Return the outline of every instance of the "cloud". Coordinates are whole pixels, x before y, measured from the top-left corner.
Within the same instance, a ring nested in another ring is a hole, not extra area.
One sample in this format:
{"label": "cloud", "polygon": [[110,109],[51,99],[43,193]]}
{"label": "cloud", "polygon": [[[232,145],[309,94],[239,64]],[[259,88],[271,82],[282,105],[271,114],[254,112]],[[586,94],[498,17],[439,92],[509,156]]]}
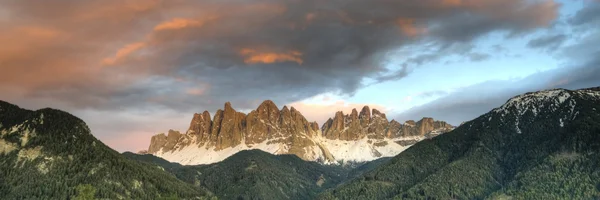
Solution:
{"label": "cloud", "polygon": [[468,58],[472,61],[476,62],[481,61],[487,60],[487,59],[491,58],[491,55],[482,53],[473,52],[468,54]]}
{"label": "cloud", "polygon": [[256,63],[270,64],[280,62],[290,61],[295,62],[299,64],[303,64],[303,60],[301,59],[302,53],[297,51],[293,51],[284,53],[268,52],[258,52],[253,49],[249,49],[245,48],[240,51],[240,54],[245,57],[244,62],[247,64],[258,64]]}
{"label": "cloud", "polygon": [[129,55],[142,48],[146,45],[144,42],[136,42],[127,45],[118,50],[114,57],[105,58],[103,61],[103,64],[109,65],[113,65],[118,60],[128,56]]}
{"label": "cloud", "polygon": [[577,12],[572,18],[568,20],[569,23],[573,25],[579,26],[591,24],[592,26],[600,22],[600,2],[596,1],[597,2],[586,2],[585,7]]}
{"label": "cloud", "polygon": [[401,18],[396,20],[397,23],[400,28],[401,31],[404,35],[412,37],[422,34],[426,33],[427,32],[426,28],[422,27],[417,27],[419,26],[415,24],[415,19],[413,18]]}
{"label": "cloud", "polygon": [[[0,61],[10,69],[0,75],[4,86],[26,89],[27,96],[42,96],[68,102],[76,106],[92,107],[105,109],[122,107],[112,103],[125,92],[152,92],[139,97],[162,95],[147,89],[133,89],[132,86],[150,77],[160,76],[160,79],[177,79],[183,77],[189,82],[215,82],[205,93],[215,96],[214,103],[232,99],[240,105],[249,104],[241,99],[267,98],[294,101],[325,92],[352,93],[363,86],[362,79],[369,78],[381,81],[395,80],[406,76],[407,71],[402,68],[391,70],[382,65],[387,52],[424,39],[443,42],[465,42],[493,31],[523,32],[546,25],[555,18],[556,6],[552,1],[497,0],[477,1],[370,1],[350,0],[341,4],[322,1],[264,1],[260,2],[200,1],[140,1],[93,0],[85,1],[60,0],[49,6],[40,6],[36,1],[5,1],[0,4],[8,13],[9,22],[0,38],[4,45],[0,49]],[[262,91],[247,93],[247,86],[251,86]],[[26,47],[13,41],[32,41]],[[54,77],[45,77],[51,71],[61,71]],[[474,32],[456,36],[456,30]],[[474,53],[471,58],[475,60],[485,58]],[[230,98],[221,93],[227,90]],[[26,23],[30,28],[19,27]],[[117,102],[128,101],[120,98]]]}
{"label": "cloud", "polygon": [[485,34],[491,32],[499,30],[507,31],[512,35],[517,34],[534,29],[550,25],[558,15],[557,8],[560,6],[555,2],[550,0],[532,1],[506,0],[490,0],[486,1],[445,1],[447,5],[451,5],[457,9],[464,9],[470,12],[458,12],[450,14],[430,28],[429,32],[433,35],[447,41],[467,41]]}
{"label": "cloud", "polygon": [[205,22],[193,19],[177,18],[173,18],[173,19],[163,22],[159,24],[154,27],[154,31],[171,30],[182,29],[188,27],[198,27],[203,25],[204,23]]}
{"label": "cloud", "polygon": [[557,49],[564,43],[567,38],[568,37],[564,34],[556,34],[552,35],[548,35],[537,38],[529,41],[527,45],[528,47],[533,48],[537,48],[544,49],[549,51],[553,51]]}

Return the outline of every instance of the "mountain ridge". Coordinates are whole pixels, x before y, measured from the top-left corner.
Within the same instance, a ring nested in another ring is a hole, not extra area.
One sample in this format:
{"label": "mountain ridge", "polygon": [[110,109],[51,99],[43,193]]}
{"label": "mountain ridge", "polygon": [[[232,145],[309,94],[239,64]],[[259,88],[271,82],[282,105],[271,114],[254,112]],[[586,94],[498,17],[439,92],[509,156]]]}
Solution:
{"label": "mountain ridge", "polygon": [[[249,149],[259,149],[274,154],[293,154],[305,160],[326,163],[336,163],[348,161],[367,161],[376,159],[380,157],[393,156],[420,140],[432,137],[455,128],[443,121],[436,121],[431,118],[424,118],[416,122],[412,120],[402,124],[394,120],[388,121],[384,113],[366,106],[362,108],[360,114],[354,108],[349,115],[339,111],[318,129],[318,122],[310,122],[294,107],[289,108],[284,105],[280,111],[273,101],[266,100],[255,109],[246,114],[234,110],[229,102],[225,103],[224,108],[216,111],[212,121],[209,111],[194,114],[188,129],[184,134],[170,129],[167,134],[159,134],[152,137],[147,153],[162,157],[172,162],[177,162],[183,164],[207,164],[217,162],[242,150]],[[364,155],[365,150],[371,154]]]}

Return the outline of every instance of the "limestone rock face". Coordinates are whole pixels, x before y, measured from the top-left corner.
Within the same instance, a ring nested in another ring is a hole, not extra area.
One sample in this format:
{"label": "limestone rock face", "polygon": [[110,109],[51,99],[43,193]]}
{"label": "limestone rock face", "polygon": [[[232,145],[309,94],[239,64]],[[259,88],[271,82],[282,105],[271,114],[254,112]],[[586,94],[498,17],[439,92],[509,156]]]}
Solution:
{"label": "limestone rock face", "polygon": [[148,149],[148,153],[152,154],[157,152],[161,150],[165,145],[167,140],[167,136],[163,133],[160,134],[152,136],[149,148]]}
{"label": "limestone rock face", "polygon": [[244,129],[245,119],[245,114],[237,112],[232,108],[230,102],[225,103],[225,108],[222,113],[222,117],[219,130],[216,136],[215,145],[215,150],[219,150],[224,149],[230,147],[236,146],[241,143],[242,137],[242,133]]}
{"label": "limestone rock face", "polygon": [[410,120],[402,124],[394,120],[390,121],[389,122],[385,114],[376,109],[369,110],[369,106],[365,106],[358,115],[355,109],[348,115],[344,115],[343,112],[337,112],[334,118],[324,123],[322,128],[323,136],[329,139],[335,139],[351,141],[366,137],[370,139],[383,139],[388,138],[392,139],[401,137],[420,136],[424,136],[430,132],[437,131],[441,133],[449,131],[454,127],[442,121],[436,121],[431,118],[424,118],[417,122]]}
{"label": "limestone rock face", "polygon": [[[166,134],[159,134],[152,137],[148,153],[164,157],[172,155],[177,158],[170,161],[188,161],[199,158],[203,162],[188,162],[196,164],[204,164],[219,161],[222,150],[231,153],[245,149],[258,148],[276,154],[293,154],[303,159],[313,161],[331,162],[337,160],[346,160],[350,157],[357,155],[362,159],[361,154],[369,154],[368,158],[376,158],[384,155],[376,149],[387,148],[388,144],[399,145],[390,148],[402,149],[408,143],[395,141],[407,137],[416,136],[420,138],[425,138],[454,128],[445,122],[435,121],[430,118],[424,118],[418,122],[410,121],[402,124],[394,120],[388,121],[385,114],[375,109],[371,109],[367,106],[363,107],[359,113],[355,108],[348,114],[338,111],[320,127],[317,122],[310,122],[294,107],[283,106],[280,110],[273,101],[268,100],[263,102],[255,109],[246,114],[236,111],[229,102],[225,103],[223,109],[217,110],[212,118],[208,111],[194,114],[188,129],[184,134],[171,130]],[[191,147],[199,149],[200,155],[182,155]],[[360,145],[352,144],[353,141],[364,141]],[[384,152],[394,152],[397,150],[383,149]],[[361,150],[365,148],[371,149],[367,151]],[[220,157],[213,160],[213,156]],[[181,150],[188,147],[186,151]]]}
{"label": "limestone rock face", "polygon": [[212,122],[210,114],[208,111],[205,111],[201,114],[197,114],[199,113],[194,114],[193,118],[188,129],[187,134],[198,136],[196,138],[196,142],[200,143],[202,145],[208,141],[211,135],[212,129]]}
{"label": "limestone rock face", "polygon": [[179,131],[169,130],[167,136],[163,133],[156,135],[151,138],[151,142],[150,146],[148,150],[148,153],[154,153],[162,150],[163,151],[172,151],[179,141],[184,135],[178,132]]}
{"label": "limestone rock face", "polygon": [[361,111],[359,115],[360,122],[362,127],[368,127],[370,122],[371,116],[370,108],[368,106],[364,106]]}
{"label": "limestone rock face", "polygon": [[[315,133],[319,132],[320,134],[320,129],[318,124],[315,120],[315,122],[311,122],[309,123],[310,127],[310,128],[313,132],[311,133]],[[315,136],[314,134],[313,136]]]}
{"label": "limestone rock face", "polygon": [[[229,102],[225,103],[223,110],[217,110],[212,120],[211,120],[209,111],[205,111],[201,114],[195,113],[186,134],[177,134],[169,132],[169,136],[161,134],[152,137],[151,144],[148,152],[152,154],[161,151],[166,152],[171,151],[177,147],[184,147],[191,141],[199,147],[210,149],[217,151],[237,146],[242,144],[249,147],[263,143],[274,144],[276,143],[288,147],[279,153],[286,153],[295,154],[302,158],[309,159],[313,157],[307,157],[307,147],[312,147],[316,145],[310,138],[320,136],[321,132],[316,122],[309,122],[299,111],[294,108],[289,109],[286,105],[280,110],[272,101],[268,100],[260,104],[256,110],[251,111],[248,115],[236,111]],[[186,144],[176,146],[177,142]],[[342,123],[339,127],[343,127]]]}

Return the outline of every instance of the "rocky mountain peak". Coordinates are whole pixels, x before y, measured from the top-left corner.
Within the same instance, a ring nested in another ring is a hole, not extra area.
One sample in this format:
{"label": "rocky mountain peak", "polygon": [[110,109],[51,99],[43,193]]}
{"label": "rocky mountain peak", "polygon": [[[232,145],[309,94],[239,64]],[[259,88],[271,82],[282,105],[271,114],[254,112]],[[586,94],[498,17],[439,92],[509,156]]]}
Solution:
{"label": "rocky mountain peak", "polygon": [[[410,136],[424,137],[424,135],[435,130],[440,127],[445,127],[445,123],[438,123],[430,118],[425,118],[412,125],[404,125],[394,121],[388,122],[386,115],[378,110],[364,106],[359,113],[357,109],[352,109],[349,115],[339,111],[319,128],[319,124],[315,122],[309,122],[300,111],[293,107],[283,106],[280,110],[273,101],[266,100],[255,109],[246,114],[236,111],[229,102],[224,103],[224,108],[216,111],[212,119],[208,111],[194,114],[188,130],[183,134],[172,130],[165,134],[160,134],[153,137],[148,152],[159,156],[166,157],[192,145],[204,152],[192,157],[203,157],[202,161],[195,164],[215,162],[222,158],[221,154],[212,156],[203,154],[234,148],[239,149],[260,148],[276,154],[294,154],[305,160],[333,161],[337,155],[343,157],[349,155],[332,153],[330,147],[324,146],[321,142],[325,140],[358,141],[368,136],[369,142],[361,145],[375,145],[373,141],[396,140],[401,137]],[[370,156],[379,157],[383,154],[373,150]],[[378,145],[385,146],[388,142],[379,142]],[[178,156],[177,159],[184,159]],[[226,151],[232,153],[236,151]]]}
{"label": "rocky mountain peak", "polygon": [[284,105],[282,108],[281,112],[283,113],[285,111],[286,112],[290,112],[289,108],[288,107]]}
{"label": "rocky mountain peak", "polygon": [[210,113],[208,111],[204,111],[202,114],[203,119],[207,119],[210,120],[211,118]]}
{"label": "rocky mountain peak", "polygon": [[257,109],[257,110],[266,109],[277,109],[277,107],[275,103],[273,101],[269,100],[266,100],[262,102]]}
{"label": "rocky mountain peak", "polygon": [[372,109],[372,114],[373,118],[379,117],[387,119],[385,114],[376,109]]}
{"label": "rocky mountain peak", "polygon": [[371,118],[371,112],[369,107],[368,106],[364,106],[361,110],[360,115],[359,113],[359,117],[360,123],[362,128],[367,128],[365,127],[369,126]]}
{"label": "rocky mountain peak", "polygon": [[359,119],[358,113],[356,109],[354,107],[351,112],[351,113],[350,117],[354,119],[354,118]]}
{"label": "rocky mountain peak", "polygon": [[292,105],[290,108],[290,111],[293,113],[299,113],[298,109],[297,111]]}
{"label": "rocky mountain peak", "polygon": [[197,142],[201,142],[206,140],[206,139],[210,137],[211,130],[212,126],[212,122],[210,114],[208,111],[205,111],[201,114],[197,114],[199,113],[194,114],[194,116],[186,133],[188,134],[197,136],[196,139]]}
{"label": "rocky mountain peak", "polygon": [[364,106],[361,110],[360,115],[359,113],[359,118],[362,119],[369,119],[371,118],[371,114],[369,106]]}
{"label": "rocky mountain peak", "polygon": [[229,110],[233,110],[233,109],[230,102],[226,102],[224,105],[224,109],[225,111]]}
{"label": "rocky mountain peak", "polygon": [[273,101],[267,100],[263,102],[257,107],[256,111],[258,114],[258,119],[262,120],[261,122],[269,123],[274,124],[279,124],[280,116],[280,111],[274,103]]}
{"label": "rocky mountain peak", "polygon": [[386,115],[380,111],[376,109],[369,110],[369,106],[365,106],[358,115],[355,108],[350,115],[345,115],[341,112],[337,112],[334,118],[327,121],[321,129],[325,137],[329,139],[334,139],[347,140],[349,141],[367,137],[371,139],[379,139],[405,137],[413,137],[411,136],[424,137],[430,133],[442,133],[453,129],[454,127],[442,121],[436,121],[432,118],[424,118],[416,122],[413,120],[409,120],[404,125],[394,120],[388,122]]}
{"label": "rocky mountain peak", "polygon": [[291,121],[291,113],[287,106],[284,106],[281,110],[280,112],[281,124],[289,124]]}
{"label": "rocky mountain peak", "polygon": [[163,150],[171,150],[176,146],[182,135],[182,134],[177,131],[171,130],[169,130],[166,136],[164,133],[163,133],[156,135],[151,138],[151,142],[150,146],[148,150],[148,153],[154,153]]}
{"label": "rocky mountain peak", "polygon": [[338,111],[335,113],[335,117],[333,118],[338,117],[339,118],[344,116],[344,115],[343,111]]}

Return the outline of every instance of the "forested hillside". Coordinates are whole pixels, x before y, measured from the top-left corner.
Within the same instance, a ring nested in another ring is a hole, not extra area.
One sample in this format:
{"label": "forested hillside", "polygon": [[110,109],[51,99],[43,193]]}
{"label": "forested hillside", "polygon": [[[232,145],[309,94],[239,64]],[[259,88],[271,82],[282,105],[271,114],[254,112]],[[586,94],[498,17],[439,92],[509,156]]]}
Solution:
{"label": "forested hillside", "polygon": [[259,150],[247,150],[240,152],[221,162],[209,165],[183,166],[175,163],[171,163],[161,158],[149,154],[141,155],[128,152],[122,153],[128,158],[142,162],[156,165],[174,174],[179,178],[191,184],[208,188],[222,199],[314,199],[321,192],[357,177],[392,159],[384,158],[369,162],[344,165],[325,165],[315,162],[305,161],[294,155],[275,155]]}
{"label": "forested hillside", "polygon": [[422,141],[395,157],[389,162],[351,182],[321,194],[318,199],[596,199],[600,198],[600,128],[600,96],[599,87],[574,91],[558,89],[525,94],[510,99],[506,104],[462,125],[453,131],[429,140]]}
{"label": "forested hillside", "polygon": [[164,198],[209,199],[213,196],[204,189],[187,184],[152,164],[137,162],[126,158],[94,138],[86,124],[81,120],[65,112],[52,109],[44,109],[36,111],[25,110],[11,104],[0,101],[0,199],[71,199],[77,197],[83,197],[102,199],[159,199]]}

